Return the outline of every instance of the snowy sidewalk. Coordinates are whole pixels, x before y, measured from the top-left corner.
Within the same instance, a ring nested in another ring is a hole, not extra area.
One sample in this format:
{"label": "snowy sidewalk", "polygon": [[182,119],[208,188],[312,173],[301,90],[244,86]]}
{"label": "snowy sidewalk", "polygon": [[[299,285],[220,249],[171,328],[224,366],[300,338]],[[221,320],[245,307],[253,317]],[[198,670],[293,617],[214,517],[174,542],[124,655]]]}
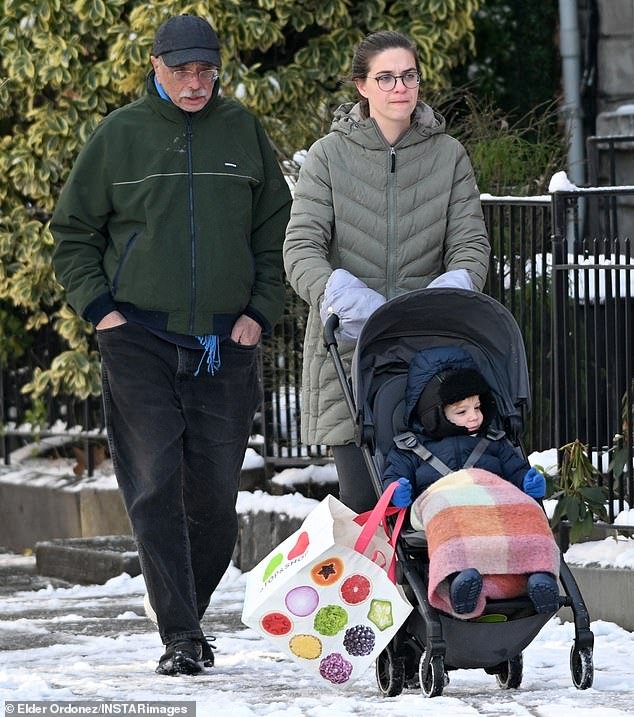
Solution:
{"label": "snowy sidewalk", "polygon": [[483,670],[451,672],[451,682],[441,698],[426,699],[417,691],[406,691],[399,697],[387,699],[379,697],[372,670],[346,691],[327,690],[239,621],[246,576],[231,567],[212,601],[204,627],[217,637],[217,666],[198,677],[160,677],[153,672],[162,648],[156,631],[144,615],[142,605],[144,586],[141,577],[117,576],[104,585],[86,586],[51,585],[48,579],[33,575],[33,559],[0,554],[0,699],[5,700],[161,700],[195,700],[197,717],[361,717],[466,716],[509,717],[617,717],[634,714],[634,635],[610,623],[595,622],[595,680],[593,689],[581,692],[572,686],[568,663],[574,627],[553,618],[524,653],[524,680],[520,690],[502,691]]}

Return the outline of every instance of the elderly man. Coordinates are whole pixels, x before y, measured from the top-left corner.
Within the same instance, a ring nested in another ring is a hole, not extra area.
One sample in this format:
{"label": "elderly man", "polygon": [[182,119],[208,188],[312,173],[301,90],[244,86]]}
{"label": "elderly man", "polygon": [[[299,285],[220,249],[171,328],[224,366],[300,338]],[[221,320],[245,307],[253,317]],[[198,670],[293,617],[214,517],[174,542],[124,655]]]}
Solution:
{"label": "elderly man", "polygon": [[219,94],[220,49],[217,35],[206,20],[189,14],[169,18],[156,32],[145,96],[105,117],[79,155],[62,192],[50,226],[56,242],[54,268],[73,308],[95,326],[102,360],[103,398],[112,460],[136,540],[148,595],[165,649],[156,671],[161,674],[194,674],[214,663],[214,654],[199,625],[212,594],[230,562],[237,535],[236,499],[242,462],[259,396],[257,350],[260,337],[281,315],[284,300],[281,248],[290,205],[290,194],[263,129],[252,114]]}

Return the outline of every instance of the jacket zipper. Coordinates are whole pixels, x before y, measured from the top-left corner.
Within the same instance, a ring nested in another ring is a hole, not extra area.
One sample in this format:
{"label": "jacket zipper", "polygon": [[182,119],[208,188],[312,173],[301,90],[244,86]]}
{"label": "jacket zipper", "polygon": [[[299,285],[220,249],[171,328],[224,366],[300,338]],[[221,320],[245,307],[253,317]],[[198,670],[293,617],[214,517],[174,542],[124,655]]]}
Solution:
{"label": "jacket zipper", "polygon": [[188,180],[188,202],[190,225],[191,267],[191,287],[189,333],[194,333],[194,322],[196,302],[196,238],[194,214],[193,166],[193,152],[192,148],[193,136],[192,122],[190,116],[186,114],[186,134],[187,156]]}
{"label": "jacket zipper", "polygon": [[386,298],[390,299],[394,297],[395,277],[395,268],[394,249],[397,230],[396,211],[396,200],[397,196],[396,185],[396,150],[392,145],[389,149],[388,163],[389,169],[387,185],[387,220],[386,265],[387,269],[386,276]]}
{"label": "jacket zipper", "polygon": [[133,245],[138,237],[139,232],[134,232],[127,241],[124,251],[113,278],[112,283],[112,292],[113,296],[116,296],[119,284],[120,277],[125,264],[128,258]]}

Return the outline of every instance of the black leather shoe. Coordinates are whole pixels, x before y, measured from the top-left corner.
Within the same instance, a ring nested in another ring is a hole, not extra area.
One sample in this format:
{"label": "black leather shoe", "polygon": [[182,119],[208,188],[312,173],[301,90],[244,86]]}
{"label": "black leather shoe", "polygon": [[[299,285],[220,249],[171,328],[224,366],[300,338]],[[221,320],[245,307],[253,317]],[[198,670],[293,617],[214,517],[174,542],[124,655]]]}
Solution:
{"label": "black leather shoe", "polygon": [[213,667],[215,662],[215,658],[213,650],[214,646],[209,643],[215,641],[215,637],[211,636],[206,636],[201,640],[202,652],[202,663],[204,667]]}
{"label": "black leather shoe", "polygon": [[203,649],[201,640],[191,639],[180,639],[169,643],[164,654],[160,658],[159,663],[156,669],[156,673],[164,675],[176,675],[180,674],[191,675],[197,674],[202,671],[203,665]]}

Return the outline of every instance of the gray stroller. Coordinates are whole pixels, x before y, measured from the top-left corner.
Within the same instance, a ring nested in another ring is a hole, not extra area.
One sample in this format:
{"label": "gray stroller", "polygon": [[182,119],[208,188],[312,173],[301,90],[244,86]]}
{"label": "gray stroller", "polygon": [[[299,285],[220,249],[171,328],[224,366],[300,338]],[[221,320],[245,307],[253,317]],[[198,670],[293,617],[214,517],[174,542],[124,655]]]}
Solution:
{"label": "gray stroller", "polygon": [[[351,376],[347,377],[338,351],[336,334],[339,318],[333,314],[324,328],[324,341],[334,364],[356,432],[356,443],[360,447],[378,497],[382,490],[381,479],[385,458],[395,436],[406,430],[404,423],[404,400],[408,366],[415,352],[428,347],[458,345],[468,352],[492,389],[497,407],[497,429],[502,430],[518,451],[524,453],[521,436],[530,407],[530,387],[522,336],[513,315],[497,301],[483,294],[460,289],[435,288],[412,291],[386,302],[370,316],[360,333],[352,364]],[[488,601],[485,614],[504,615],[504,622],[469,621],[457,619],[430,606],[427,595],[428,556],[424,533],[404,530],[397,541],[398,579],[415,609],[376,662],[376,676],[379,689],[384,696],[396,696],[406,688],[420,688],[427,698],[442,695],[451,670],[479,668],[494,676],[502,689],[519,688],[523,674],[522,652],[553,615],[536,613],[528,597]],[[570,654],[571,681],[579,689],[588,689],[593,683],[593,637],[588,611],[573,575],[561,555],[560,582],[563,588],[559,603],[572,609],[576,636]]]}

